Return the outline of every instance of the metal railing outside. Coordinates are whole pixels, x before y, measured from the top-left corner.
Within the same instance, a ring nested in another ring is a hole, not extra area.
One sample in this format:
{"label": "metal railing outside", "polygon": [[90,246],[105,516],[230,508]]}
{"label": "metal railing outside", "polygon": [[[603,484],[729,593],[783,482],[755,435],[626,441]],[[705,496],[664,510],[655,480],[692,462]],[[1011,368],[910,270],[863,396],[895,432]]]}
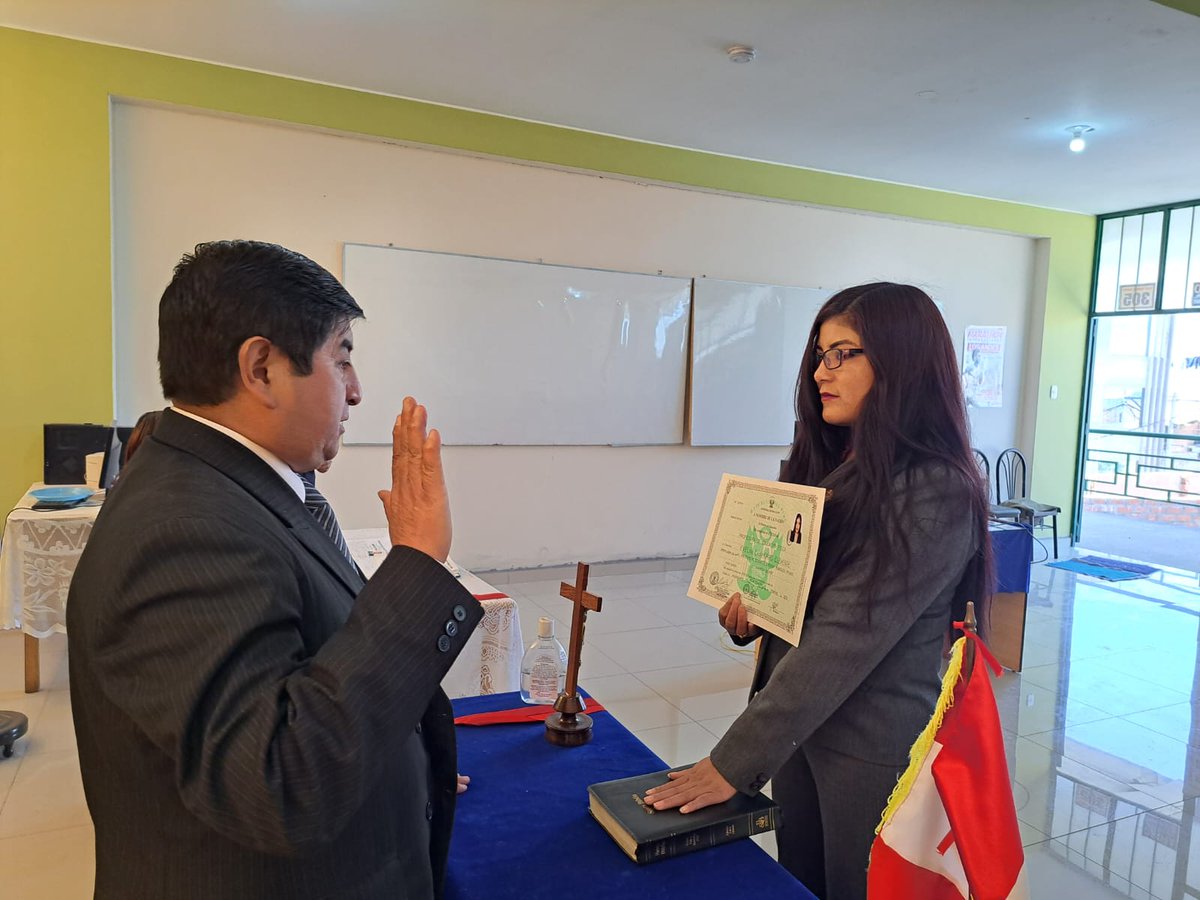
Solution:
{"label": "metal railing outside", "polygon": [[1171,433],[1119,431],[1103,429],[1087,429],[1084,467],[1085,492],[1092,494],[1135,498],[1200,507],[1200,435]]}

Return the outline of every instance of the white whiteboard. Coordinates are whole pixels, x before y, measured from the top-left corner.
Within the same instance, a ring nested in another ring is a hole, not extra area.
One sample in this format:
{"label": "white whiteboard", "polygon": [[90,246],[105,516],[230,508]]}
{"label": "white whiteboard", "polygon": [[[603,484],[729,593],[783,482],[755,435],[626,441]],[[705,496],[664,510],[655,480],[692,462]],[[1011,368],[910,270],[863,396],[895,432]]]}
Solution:
{"label": "white whiteboard", "polygon": [[344,248],[344,284],[366,312],[366,320],[354,325],[355,363],[364,387],[364,399],[347,424],[347,444],[388,444],[402,397],[410,393],[429,408],[431,426],[437,427],[448,445],[626,445],[682,443],[691,280],[347,243]]}
{"label": "white whiteboard", "polygon": [[697,278],[694,283],[694,321],[690,429],[691,445],[757,446],[791,446],[795,420],[794,387],[801,364],[808,350],[808,335],[817,312],[832,292],[825,290],[746,283]]}

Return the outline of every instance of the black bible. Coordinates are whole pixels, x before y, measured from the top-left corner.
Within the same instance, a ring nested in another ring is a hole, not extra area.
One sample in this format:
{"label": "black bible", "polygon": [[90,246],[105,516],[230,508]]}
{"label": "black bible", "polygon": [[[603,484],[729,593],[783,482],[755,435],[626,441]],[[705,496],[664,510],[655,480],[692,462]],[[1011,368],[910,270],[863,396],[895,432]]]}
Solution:
{"label": "black bible", "polygon": [[667,771],[678,771],[690,767],[685,767],[594,784],[588,787],[591,814],[630,858],[640,864],[661,860],[725,843],[777,828],[781,820],[779,806],[763,794],[749,796],[739,792],[726,802],[686,814],[677,809],[657,811],[643,802],[645,791],[667,782]]}

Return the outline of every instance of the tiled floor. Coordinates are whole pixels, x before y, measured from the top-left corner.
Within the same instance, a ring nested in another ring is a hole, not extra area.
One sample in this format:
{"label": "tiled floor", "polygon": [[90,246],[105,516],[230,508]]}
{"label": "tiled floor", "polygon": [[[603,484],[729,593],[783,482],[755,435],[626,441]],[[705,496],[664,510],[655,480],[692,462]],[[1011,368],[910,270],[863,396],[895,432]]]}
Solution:
{"label": "tiled floor", "polygon": [[[1034,897],[1081,898],[1098,897],[1179,898],[1200,896],[1200,831],[1194,824],[1200,789],[1200,664],[1200,586],[1195,575],[1164,574],[1112,585],[1037,564],[1030,593],[1024,671],[995,681]],[[661,564],[630,564],[622,574],[594,574],[589,588],[604,597],[604,612],[590,617],[581,682],[670,765],[704,757],[744,706],[754,656],[725,641],[710,609],[684,597],[686,572]],[[0,761],[0,862],[5,895],[37,900],[65,900],[90,896],[93,860],[90,827],[80,785],[66,689],[65,640],[60,635],[43,642],[43,692],[22,694],[21,637],[8,631],[0,635],[0,707],[27,712],[32,728],[12,759]],[[571,607],[557,595],[561,572],[541,572],[534,576],[487,576],[517,598],[525,641],[532,641],[539,615],[552,615],[564,634]]]}

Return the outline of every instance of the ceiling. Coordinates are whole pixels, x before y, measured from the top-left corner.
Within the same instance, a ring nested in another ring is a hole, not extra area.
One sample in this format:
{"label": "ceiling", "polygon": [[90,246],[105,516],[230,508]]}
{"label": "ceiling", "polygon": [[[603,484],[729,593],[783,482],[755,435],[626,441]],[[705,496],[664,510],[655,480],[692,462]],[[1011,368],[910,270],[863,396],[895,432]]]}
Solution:
{"label": "ceiling", "polygon": [[[154,0],[0,0],[0,23],[670,145],[1072,211],[1100,213],[1200,198],[1200,17],[1148,0],[583,0]],[[1068,152],[1068,125],[1094,126],[1084,154]],[[750,64],[732,64],[724,49],[734,43],[753,45],[758,57]]]}

